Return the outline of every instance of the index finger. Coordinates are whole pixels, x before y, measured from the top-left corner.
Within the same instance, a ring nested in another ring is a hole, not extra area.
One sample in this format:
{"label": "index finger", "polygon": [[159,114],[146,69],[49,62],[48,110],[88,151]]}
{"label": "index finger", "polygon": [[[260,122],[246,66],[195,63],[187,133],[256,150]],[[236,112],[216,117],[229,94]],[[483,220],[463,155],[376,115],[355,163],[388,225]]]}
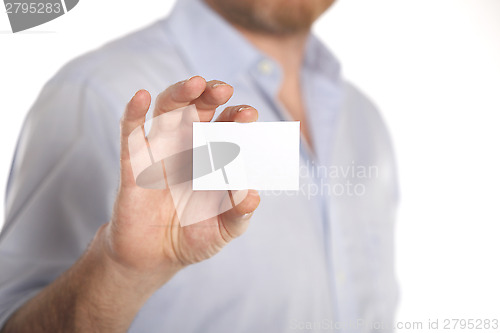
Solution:
{"label": "index finger", "polygon": [[214,116],[216,108],[224,104],[229,100],[233,93],[233,87],[225,82],[214,80],[207,82],[201,77],[195,76],[187,80],[179,82],[171,86],[159,95],[156,102],[154,116],[156,116],[192,104],[196,106],[200,121],[210,121]]}
{"label": "index finger", "polygon": [[192,101],[201,96],[206,87],[206,83],[205,79],[199,76],[194,76],[187,80],[181,81],[169,87],[161,93],[160,93],[156,99],[154,112],[153,116],[157,116],[164,113],[186,106],[192,103]]}

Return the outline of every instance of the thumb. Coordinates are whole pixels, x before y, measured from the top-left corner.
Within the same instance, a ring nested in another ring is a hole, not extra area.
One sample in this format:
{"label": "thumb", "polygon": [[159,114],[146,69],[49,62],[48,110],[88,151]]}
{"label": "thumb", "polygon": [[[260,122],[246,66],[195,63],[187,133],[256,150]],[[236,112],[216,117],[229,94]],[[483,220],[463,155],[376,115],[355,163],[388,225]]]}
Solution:
{"label": "thumb", "polygon": [[[228,242],[244,233],[248,227],[250,218],[260,203],[260,196],[256,190],[249,190],[247,191],[228,191],[229,195],[234,197],[234,201],[239,202],[236,206],[220,215],[219,216],[219,228],[222,238],[227,242]],[[237,197],[241,195],[246,195],[242,201]]]}
{"label": "thumb", "polygon": [[151,96],[147,90],[139,90],[128,103],[120,122],[121,142],[121,150],[120,154],[121,166],[121,181],[124,186],[135,185],[135,181],[132,166],[133,161],[131,161],[131,150],[136,150],[137,147],[132,147],[136,144],[142,146],[147,145],[147,141],[144,130],[144,125],[147,113],[151,103]]}

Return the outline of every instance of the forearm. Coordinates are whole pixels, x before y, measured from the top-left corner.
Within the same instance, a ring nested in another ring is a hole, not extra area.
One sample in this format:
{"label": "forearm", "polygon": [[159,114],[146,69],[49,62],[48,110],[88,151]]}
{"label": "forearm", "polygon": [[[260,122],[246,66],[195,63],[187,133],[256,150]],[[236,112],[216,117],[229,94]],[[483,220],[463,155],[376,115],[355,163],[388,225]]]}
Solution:
{"label": "forearm", "polygon": [[84,255],[67,271],[14,313],[0,332],[126,332],[135,316],[139,310],[147,300],[161,285],[160,281],[167,281],[175,274],[175,270],[160,279],[156,277],[135,272],[126,271],[114,263],[104,254],[102,240],[98,234]]}

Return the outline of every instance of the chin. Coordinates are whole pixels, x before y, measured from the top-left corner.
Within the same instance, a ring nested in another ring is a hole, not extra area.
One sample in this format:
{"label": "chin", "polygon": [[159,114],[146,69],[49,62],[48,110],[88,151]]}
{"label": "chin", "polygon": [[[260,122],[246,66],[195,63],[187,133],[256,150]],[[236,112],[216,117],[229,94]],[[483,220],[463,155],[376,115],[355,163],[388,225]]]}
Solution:
{"label": "chin", "polygon": [[315,20],[333,4],[334,0],[240,0],[236,1],[232,0],[205,0],[210,5],[230,22],[248,30],[265,33],[278,34],[291,34],[309,30]]}

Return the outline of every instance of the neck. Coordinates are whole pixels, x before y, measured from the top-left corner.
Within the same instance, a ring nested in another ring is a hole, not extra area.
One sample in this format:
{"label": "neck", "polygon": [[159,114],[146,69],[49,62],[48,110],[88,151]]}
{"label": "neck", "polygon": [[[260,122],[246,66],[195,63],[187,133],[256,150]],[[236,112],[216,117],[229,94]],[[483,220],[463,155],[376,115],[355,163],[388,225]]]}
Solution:
{"label": "neck", "polygon": [[[288,35],[279,35],[246,29],[239,25],[233,24],[234,28],[238,30],[245,38],[264,54],[273,59],[281,66],[283,74],[282,83],[277,97],[292,118],[301,122],[301,132],[312,149],[312,143],[309,136],[304,104],[302,99],[301,70],[304,58],[306,41],[310,30],[306,30]],[[218,8],[213,0],[205,0],[214,10],[219,12],[223,17],[224,15]]]}
{"label": "neck", "polygon": [[240,27],[236,27],[250,42],[262,52],[279,63],[283,71],[283,79],[278,98],[293,119],[301,122],[301,131],[304,138],[309,145],[313,150],[312,142],[309,134],[306,113],[302,97],[301,70],[304,58],[305,46],[309,32],[287,36],[264,35],[244,30]]}
{"label": "neck", "polygon": [[285,76],[299,77],[304,57],[305,46],[309,31],[292,35],[283,36],[279,35],[267,35],[246,30],[239,27],[236,27],[244,37],[248,40],[257,48],[262,52],[279,63],[281,66]]}

